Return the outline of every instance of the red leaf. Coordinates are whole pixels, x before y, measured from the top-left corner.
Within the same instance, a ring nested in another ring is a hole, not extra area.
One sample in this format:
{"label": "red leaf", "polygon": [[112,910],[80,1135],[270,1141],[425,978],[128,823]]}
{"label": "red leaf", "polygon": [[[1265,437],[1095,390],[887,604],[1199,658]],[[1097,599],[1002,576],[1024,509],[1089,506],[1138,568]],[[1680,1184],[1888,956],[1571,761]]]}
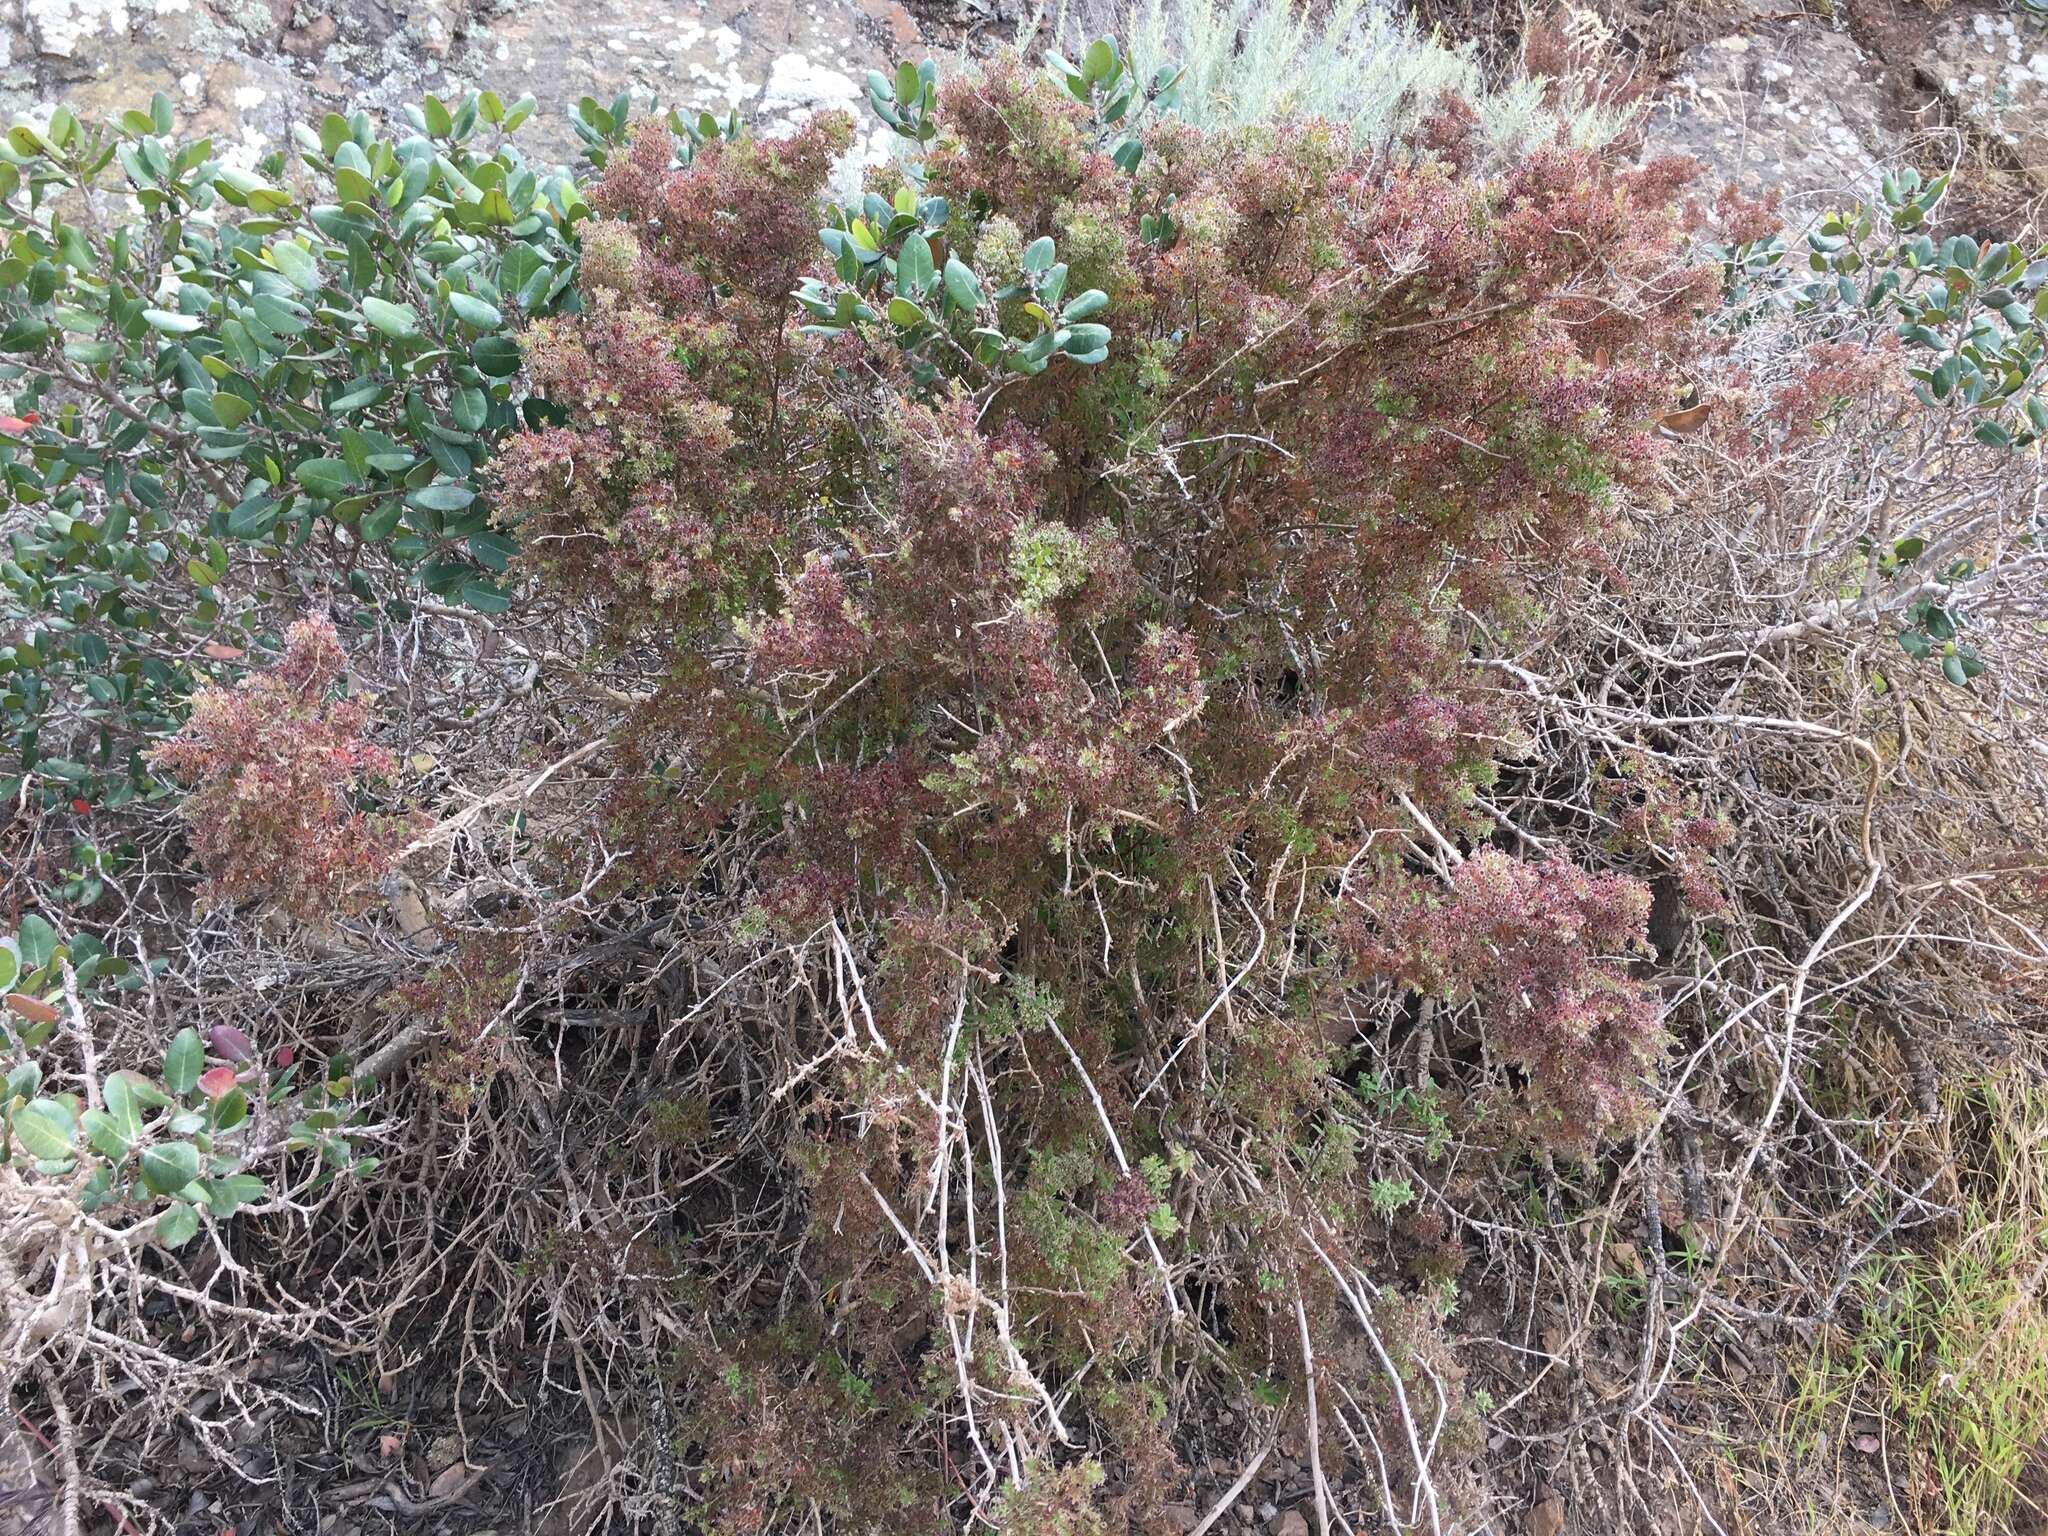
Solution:
{"label": "red leaf", "polygon": [[60,1017],[59,1012],[54,1006],[30,995],[21,993],[8,993],[5,998],[6,1005],[18,1014],[34,1023],[53,1023]]}
{"label": "red leaf", "polygon": [[204,655],[217,660],[237,660],[247,655],[244,649],[218,642],[208,642],[203,648]]}
{"label": "red leaf", "polygon": [[206,1071],[198,1079],[198,1087],[211,1100],[218,1101],[235,1088],[237,1083],[237,1075],[231,1066],[217,1066]]}
{"label": "red leaf", "polygon": [[83,814],[90,812],[90,804],[85,798],[74,798],[71,802],[71,807],[76,813]]}
{"label": "red leaf", "polygon": [[290,1047],[281,1047],[275,1054],[275,1063],[280,1068],[290,1067],[295,1058],[295,1050]]}
{"label": "red leaf", "polygon": [[219,1025],[209,1031],[209,1043],[213,1054],[229,1062],[239,1064],[253,1062],[257,1055],[253,1041],[245,1032],[233,1026]]}
{"label": "red leaf", "polygon": [[25,432],[35,421],[34,412],[26,416],[0,415],[0,432],[17,435]]}

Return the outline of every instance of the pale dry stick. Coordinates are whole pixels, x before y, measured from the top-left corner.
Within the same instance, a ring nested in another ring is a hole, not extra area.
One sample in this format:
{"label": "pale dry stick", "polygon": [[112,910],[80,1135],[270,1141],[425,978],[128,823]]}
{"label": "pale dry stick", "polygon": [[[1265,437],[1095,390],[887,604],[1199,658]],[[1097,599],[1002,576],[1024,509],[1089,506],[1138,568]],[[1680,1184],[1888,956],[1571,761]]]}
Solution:
{"label": "pale dry stick", "polygon": [[937,1286],[939,1279],[937,1271],[914,1237],[895,1212],[887,1200],[863,1171],[860,1180],[894,1228],[929,1283]]}
{"label": "pale dry stick", "polygon": [[[868,1034],[877,1048],[885,1055],[890,1054],[890,1047],[878,1029],[861,980],[857,961],[835,915],[828,920],[828,925],[853,987]],[[846,1005],[842,995],[842,1009]]]}
{"label": "pale dry stick", "polygon": [[1212,921],[1212,930],[1215,946],[1216,975],[1222,989],[1220,994],[1226,1025],[1234,1032],[1237,1026],[1235,1010],[1231,1001],[1234,985],[1227,969],[1227,948],[1221,925],[1219,905],[1214,881],[1211,876],[1204,875],[1204,883],[1208,897]]}
{"label": "pale dry stick", "polygon": [[1029,1366],[1012,1335],[1007,1253],[1006,1196],[1001,1146],[978,1044],[974,1071],[987,1137],[996,1202],[999,1300],[992,1302],[999,1337],[1013,1371],[1032,1388],[1045,1408],[1054,1435],[1063,1446],[1074,1443],[1050,1393]]}
{"label": "pale dry stick", "polygon": [[[1723,1230],[1734,1231],[1747,1195],[1749,1179],[1785,1099],[1797,1051],[1797,1029],[1810,976],[1835,934],[1874,894],[1886,869],[1882,862],[1873,862],[1863,886],[1831,919],[1796,968],[1787,995],[1784,1018],[1784,1038],[1775,1088],[1733,1179],[1728,1210],[1723,1222]],[[1727,1245],[1715,1256],[1699,1286],[1691,1309],[1670,1329],[1674,1338],[1696,1322],[1712,1293],[1728,1250]],[[1676,1350],[1660,1375],[1657,1389],[1660,1393],[1676,1358]]]}
{"label": "pale dry stick", "polygon": [[[930,1179],[931,1189],[922,1214],[928,1217],[939,1198],[944,1169],[950,1165],[953,1135],[950,1090],[953,1061],[963,1027],[968,993],[968,979],[963,961],[958,1000],[942,1061],[942,1076],[936,1132],[938,1146]],[[964,1108],[960,1117],[960,1131],[965,1132]],[[944,1217],[941,1205],[941,1223],[943,1228]]]}
{"label": "pale dry stick", "polygon": [[1386,1375],[1397,1405],[1414,1463],[1419,1490],[1426,1501],[1429,1526],[1432,1536],[1442,1536],[1439,1501],[1403,1381],[1372,1320],[1369,1301],[1343,1274],[1310,1232],[1303,1233],[1349,1303]]}
{"label": "pale dry stick", "polygon": [[99,1063],[95,1041],[78,994],[76,974],[67,958],[62,965],[63,992],[67,1003],[68,1020],[79,1047],[83,1069],[83,1082],[87,1107],[96,1110],[102,1107]]}
{"label": "pale dry stick", "polygon": [[[1249,902],[1245,902],[1241,900],[1258,931],[1253,953],[1234,977],[1227,978],[1223,989],[1210,1004],[1133,1101],[1134,1108],[1142,1104],[1158,1088],[1181,1054],[1204,1033],[1207,1024],[1218,1008],[1226,1006],[1232,995],[1263,957],[1268,941],[1267,929]],[[1223,962],[1219,947],[1218,964],[1220,969]]]}
{"label": "pale dry stick", "polygon": [[417,853],[451,840],[463,829],[492,808],[530,798],[558,773],[595,755],[609,744],[608,738],[600,736],[558,760],[522,784],[507,786],[483,797],[456,814],[437,823],[403,849],[397,859],[402,863]]}
{"label": "pale dry stick", "polygon": [[63,1480],[59,1503],[61,1519],[58,1536],[81,1536],[80,1508],[85,1481],[83,1470],[78,1459],[75,1428],[68,1401],[63,1393],[55,1372],[46,1360],[38,1359],[36,1363],[37,1373],[43,1384],[53,1419],[55,1450]]}
{"label": "pale dry stick", "polygon": [[1447,858],[1453,868],[1464,862],[1464,856],[1437,827],[1429,816],[1416,805],[1405,790],[1397,789],[1396,796],[1402,806],[1421,828],[1425,830],[1439,849]]}
{"label": "pale dry stick", "polygon": [[1250,1461],[1205,1517],[1192,1528],[1188,1536],[1203,1536],[1223,1518],[1254,1479],[1275,1448],[1275,1442],[1269,1441]]}
{"label": "pale dry stick", "polygon": [[727,989],[750,973],[776,959],[786,952],[795,956],[808,947],[811,941],[826,931],[824,924],[806,936],[802,942],[785,945],[757,958],[725,978],[709,993],[683,1014],[673,1020],[671,1025],[690,1022],[720,997]]}
{"label": "pale dry stick", "polygon": [[1662,1426],[1653,1419],[1647,1417],[1644,1421],[1658,1440],[1662,1443],[1693,1497],[1702,1517],[1717,1536],[1727,1536],[1727,1532],[1716,1519],[1685,1464],[1684,1459]]}
{"label": "pale dry stick", "polygon": [[[1336,1389],[1359,1418],[1361,1425],[1371,1443],[1371,1455],[1378,1474],[1382,1505],[1388,1529],[1399,1529],[1402,1523],[1397,1508],[1384,1451],[1372,1426],[1370,1416],[1362,1409],[1343,1382],[1339,1381]],[[1340,1408],[1334,1416],[1340,1431],[1364,1461],[1364,1449]]]}
{"label": "pale dry stick", "polygon": [[1294,1309],[1303,1364],[1307,1403],[1308,1441],[1319,1536],[1329,1536],[1330,1520],[1328,1489],[1322,1468],[1320,1452],[1320,1420],[1318,1404],[1318,1380],[1305,1309],[1297,1280]]}
{"label": "pale dry stick", "polygon": [[[1121,1172],[1128,1176],[1132,1171],[1100,1093],[1077,1053],[1060,1030],[1056,1021],[1048,1018],[1045,1024],[1065,1050],[1091,1099]],[[1148,1224],[1143,1229],[1143,1237],[1161,1277],[1170,1312],[1176,1323],[1182,1319],[1183,1311],[1173,1283],[1171,1271]]]}
{"label": "pale dry stick", "polygon": [[[948,1069],[937,1108],[939,1161],[932,1178],[933,1197],[937,1203],[938,1218],[935,1239],[941,1307],[954,1359],[968,1437],[990,1478],[999,1484],[1002,1476],[982,1437],[974,1407],[973,1385],[967,1362],[971,1352],[972,1310],[968,1311],[969,1337],[964,1342],[955,1305],[956,1294],[947,1227],[949,1216],[949,1190],[955,1138],[950,1100],[950,1073]],[[966,977],[963,972],[954,1040],[965,1011]],[[972,1258],[971,1191],[969,1195],[970,1259]],[[923,1214],[930,1215],[932,1207],[929,1201]],[[963,1141],[965,1125],[963,1115],[960,1124]],[[971,1169],[971,1148],[966,1155]],[[948,1064],[953,1046],[949,1041]],[[970,1280],[970,1296],[976,1291]]]}

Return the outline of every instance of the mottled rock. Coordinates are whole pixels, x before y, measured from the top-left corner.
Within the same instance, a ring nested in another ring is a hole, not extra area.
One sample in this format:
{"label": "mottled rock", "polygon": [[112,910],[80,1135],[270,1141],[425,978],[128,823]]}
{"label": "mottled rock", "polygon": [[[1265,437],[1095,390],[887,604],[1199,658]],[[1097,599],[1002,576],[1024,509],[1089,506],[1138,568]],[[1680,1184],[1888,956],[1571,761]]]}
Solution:
{"label": "mottled rock", "polygon": [[0,10],[0,113],[44,117],[60,103],[86,115],[110,115],[163,91],[178,109],[181,131],[209,133],[228,158],[243,161],[280,144],[292,121],[315,121],[327,111],[387,113],[431,90],[449,99],[487,85],[507,100],[531,92],[541,107],[520,140],[532,159],[567,163],[580,151],[568,119],[580,97],[631,91],[642,104],[741,112],[765,131],[785,130],[826,109],[853,112],[865,135],[834,177],[836,194],[857,192],[862,166],[887,154],[892,142],[863,106],[863,73],[928,51],[901,0],[613,0],[599,6],[551,0],[161,0],[23,0]]}
{"label": "mottled rock", "polygon": [[2048,189],[2048,24],[2011,14],[1982,13],[1950,16],[1935,29],[1921,64],[1922,74],[1940,91],[1960,119],[2011,154],[2035,186]]}
{"label": "mottled rock", "polygon": [[21,10],[24,28],[35,52],[49,58],[70,59],[90,44],[125,36],[129,25],[129,10],[126,0],[26,0]]}
{"label": "mottled rock", "polygon": [[1898,147],[1881,121],[1883,76],[1848,36],[1816,20],[1803,19],[1716,39],[1684,53],[1668,96],[1657,112],[1652,134],[1659,147],[1692,155],[1706,163],[1710,180],[1734,180],[1752,191],[1781,190],[1792,214],[1869,195],[1883,165]]}

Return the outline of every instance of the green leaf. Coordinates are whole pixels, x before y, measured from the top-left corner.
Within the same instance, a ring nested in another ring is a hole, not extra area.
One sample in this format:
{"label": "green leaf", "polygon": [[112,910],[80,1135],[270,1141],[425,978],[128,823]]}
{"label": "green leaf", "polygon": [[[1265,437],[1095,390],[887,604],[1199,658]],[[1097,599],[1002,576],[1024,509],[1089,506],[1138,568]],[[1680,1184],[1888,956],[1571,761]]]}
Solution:
{"label": "green leaf", "polygon": [[179,1200],[168,1207],[157,1217],[154,1230],[157,1240],[166,1248],[177,1249],[197,1235],[200,1224],[198,1214],[192,1205]]}
{"label": "green leaf", "polygon": [[142,1153],[140,1164],[143,1181],[152,1192],[164,1195],[174,1195],[198,1178],[202,1166],[199,1153],[191,1144],[183,1142],[168,1142],[149,1147]]}
{"label": "green leaf", "polygon": [[279,514],[278,504],[269,498],[258,496],[245,501],[234,508],[229,514],[227,522],[228,531],[233,537],[249,541],[259,540],[267,536],[276,525]]}
{"label": "green leaf", "polygon": [[475,498],[474,490],[455,482],[442,481],[433,483],[411,493],[406,499],[409,504],[423,510],[446,513],[459,511],[469,506]]}
{"label": "green leaf", "polygon": [[503,324],[503,315],[498,309],[481,299],[465,293],[451,292],[447,301],[452,312],[464,323],[483,330],[495,330]]}
{"label": "green leaf", "polygon": [[886,310],[889,319],[898,326],[912,327],[925,323],[927,317],[918,305],[900,296],[889,299]]}
{"label": "green leaf", "polygon": [[37,350],[50,338],[53,329],[47,323],[32,318],[24,317],[9,322],[4,331],[0,333],[0,352],[29,352]]}
{"label": "green leaf", "polygon": [[403,503],[395,497],[381,503],[374,511],[364,514],[358,529],[359,537],[366,543],[379,543],[393,533],[403,513]]}
{"label": "green leaf", "polygon": [[204,1181],[202,1187],[206,1189],[211,1207],[216,1217],[224,1219],[233,1215],[240,1206],[260,1200],[266,1192],[261,1177],[246,1173],[237,1173]]}
{"label": "green leaf", "polygon": [[1061,343],[1063,351],[1076,358],[1106,349],[1111,337],[1109,327],[1098,324],[1089,323],[1072,326]]}
{"label": "green leaf", "polygon": [[309,294],[317,293],[323,283],[318,262],[315,257],[295,242],[279,241],[270,248],[271,261],[278,271],[303,292]]}
{"label": "green leaf", "polygon": [[189,1026],[178,1031],[167,1050],[163,1066],[164,1085],[173,1095],[183,1095],[194,1088],[204,1067],[204,1052],[196,1030]]}
{"label": "green leaf", "polygon": [[203,317],[178,313],[155,308],[145,308],[141,314],[151,328],[166,334],[189,334],[200,330],[205,322]]}
{"label": "green leaf", "polygon": [[497,572],[504,572],[520,547],[512,537],[494,530],[484,530],[470,536],[466,542],[471,556],[488,569]]}
{"label": "green leaf", "polygon": [[461,601],[467,606],[479,612],[490,614],[500,614],[508,611],[511,605],[510,595],[498,586],[480,577],[473,577],[463,583],[459,593]]}
{"label": "green leaf", "polygon": [[1087,47],[1082,63],[1082,72],[1085,79],[1092,84],[1109,78],[1116,67],[1116,54],[1114,45],[1108,38],[1098,38]]}
{"label": "green leaf", "polygon": [[980,284],[976,274],[956,257],[949,255],[945,265],[943,277],[946,293],[956,307],[963,311],[972,311],[978,306],[981,296]]}
{"label": "green leaf", "polygon": [[0,946],[0,993],[10,990],[20,972],[20,961],[14,949],[6,946]]}
{"label": "green leaf", "polygon": [[918,100],[922,92],[922,82],[915,66],[908,61],[899,62],[894,81],[894,93],[897,101],[904,106],[910,106]]}
{"label": "green leaf", "polygon": [[1089,289],[1078,295],[1066,305],[1063,311],[1063,319],[1071,324],[1108,307],[1109,297],[1100,289]]}
{"label": "green leaf", "polygon": [[1964,667],[1962,658],[1958,653],[1951,652],[1944,656],[1942,665],[1944,674],[1951,683],[1959,687],[1968,687],[1969,676]]}
{"label": "green leaf", "polygon": [[102,1087],[105,1108],[115,1128],[125,1141],[131,1142],[140,1134],[145,1118],[146,1102],[133,1073],[117,1072],[108,1076]]}
{"label": "green leaf", "polygon": [[86,1109],[79,1116],[79,1126],[84,1132],[88,1143],[103,1156],[117,1162],[124,1160],[130,1151],[130,1141],[121,1134],[113,1118],[104,1110]]}
{"label": "green leaf", "polygon": [[361,306],[366,320],[380,332],[397,339],[410,339],[418,334],[416,313],[410,306],[391,302],[372,296],[362,299]]}
{"label": "green leaf", "polygon": [[487,336],[479,339],[475,345],[473,355],[477,368],[489,377],[504,378],[516,373],[520,365],[521,355],[517,344],[506,336]]}
{"label": "green leaf", "polygon": [[36,914],[29,914],[22,919],[18,932],[18,941],[21,965],[31,972],[40,970],[54,959],[57,943],[57,937],[54,929],[46,920]]}
{"label": "green leaf", "polygon": [[1025,249],[1022,256],[1022,267],[1027,272],[1043,273],[1051,268],[1056,249],[1050,236],[1041,236],[1030,243]]}
{"label": "green leaf", "polygon": [[922,233],[914,232],[902,244],[897,265],[897,289],[899,293],[914,299],[923,297],[930,290],[934,275],[933,255],[929,243]]}
{"label": "green leaf", "polygon": [[355,472],[344,460],[323,458],[305,461],[296,466],[294,475],[299,484],[311,495],[330,501],[341,499],[361,482]]}
{"label": "green leaf", "polygon": [[72,1156],[76,1123],[71,1110],[52,1098],[38,1098],[25,1105],[14,1114],[12,1122],[15,1137],[30,1155],[40,1161],[61,1161]]}

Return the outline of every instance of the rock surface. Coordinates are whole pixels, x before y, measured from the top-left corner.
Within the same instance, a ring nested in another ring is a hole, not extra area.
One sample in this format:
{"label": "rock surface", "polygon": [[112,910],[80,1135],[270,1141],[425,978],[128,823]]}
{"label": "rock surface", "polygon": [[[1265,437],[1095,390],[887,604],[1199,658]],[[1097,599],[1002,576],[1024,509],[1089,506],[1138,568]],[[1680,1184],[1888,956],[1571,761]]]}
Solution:
{"label": "rock surface", "polygon": [[1882,165],[1898,151],[1898,140],[1883,124],[1884,69],[1867,59],[1850,36],[1817,19],[1800,18],[1714,39],[1684,53],[1652,133],[1663,146],[1699,157],[1715,179],[1734,180],[1752,191],[1777,189],[1785,193],[1790,213],[1869,195]]}
{"label": "rock surface", "polygon": [[1936,28],[1920,67],[1958,116],[2013,157],[2035,188],[2048,189],[2048,25],[2012,14],[1983,12],[1948,16]]}
{"label": "rock surface", "polygon": [[84,114],[107,114],[166,93],[190,130],[211,133],[230,155],[252,158],[297,121],[315,120],[329,110],[390,110],[431,90],[447,98],[486,85],[508,100],[531,91],[542,107],[523,143],[539,158],[569,159],[577,149],[567,116],[586,92],[608,100],[624,89],[659,105],[739,110],[761,122],[785,127],[829,107],[860,108],[864,70],[928,50],[917,22],[898,0],[610,0],[598,5],[535,0],[495,7],[473,0],[22,0],[0,12],[0,111],[43,115],[61,102]]}

